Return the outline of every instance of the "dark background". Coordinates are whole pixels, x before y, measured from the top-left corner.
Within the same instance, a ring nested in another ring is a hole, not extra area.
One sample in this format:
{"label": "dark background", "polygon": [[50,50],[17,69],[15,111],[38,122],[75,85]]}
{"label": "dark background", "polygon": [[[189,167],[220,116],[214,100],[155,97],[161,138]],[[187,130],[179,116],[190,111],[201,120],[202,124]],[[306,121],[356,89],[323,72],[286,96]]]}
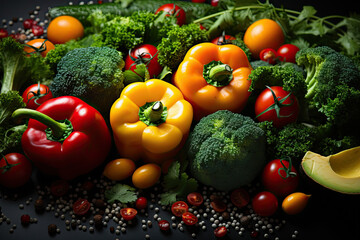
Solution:
{"label": "dark background", "polygon": [[[72,239],[145,239],[145,234],[149,234],[152,239],[194,239],[188,234],[181,233],[179,230],[172,231],[171,234],[162,234],[156,226],[143,232],[140,222],[133,227],[129,228],[126,234],[122,234],[118,236],[114,234],[110,234],[108,229],[92,234],[78,230],[74,231],[66,231],[64,222],[54,217],[52,213],[48,213],[38,216],[34,213],[33,202],[29,205],[25,205],[25,209],[19,210],[19,204],[24,202],[35,192],[35,188],[33,184],[29,184],[21,193],[17,200],[0,198],[0,206],[5,214],[12,219],[12,223],[9,225],[5,223],[0,224],[0,239]],[[287,222],[283,229],[278,232],[281,239],[291,239],[291,235],[295,230],[299,232],[296,239],[304,239],[308,240],[317,239],[324,239],[331,240],[340,239],[353,240],[360,239],[360,215],[359,198],[350,196],[338,195],[319,189],[315,189],[312,196],[308,207],[304,213],[299,216],[293,217],[285,217]],[[9,20],[21,17],[25,19],[29,17],[29,14],[33,14],[36,6],[40,6],[40,12],[37,16],[44,20],[44,15],[48,7],[59,6],[68,4],[68,0],[12,0],[1,3],[0,12],[0,20],[4,19]],[[272,3],[276,6],[283,6],[290,9],[297,10],[301,10],[304,5],[310,5],[315,7],[318,11],[318,16],[335,15],[349,15],[350,12],[358,11],[351,0],[344,0],[340,2],[331,2],[322,0],[318,1],[302,0],[303,1],[273,0]],[[23,228],[20,223],[20,215],[28,212],[32,217],[37,217],[40,221],[36,224],[31,224],[28,228]],[[56,223],[62,232],[51,238],[47,232],[47,225],[51,223]],[[205,232],[200,231],[196,239],[215,239],[212,232],[210,225]],[[248,233],[242,237],[238,236],[233,230],[230,235],[224,239],[252,239]],[[18,226],[14,233],[10,235],[9,230],[14,223]],[[169,214],[165,212],[161,212],[161,216],[166,219],[170,218]],[[71,1],[75,4],[81,1]],[[274,240],[274,235],[269,238]],[[262,239],[261,235],[256,239]],[[16,28],[16,23],[12,28]]]}

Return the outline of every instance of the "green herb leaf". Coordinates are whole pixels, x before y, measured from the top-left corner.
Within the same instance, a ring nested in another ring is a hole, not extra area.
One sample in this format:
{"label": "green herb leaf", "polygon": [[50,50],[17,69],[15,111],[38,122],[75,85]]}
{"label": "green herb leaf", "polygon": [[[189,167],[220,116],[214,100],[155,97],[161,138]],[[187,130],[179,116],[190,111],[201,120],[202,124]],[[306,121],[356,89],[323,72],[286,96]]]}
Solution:
{"label": "green herb leaf", "polygon": [[116,184],[111,188],[105,191],[105,197],[109,203],[114,203],[112,202],[118,201],[122,203],[126,203],[135,202],[137,198],[137,196],[136,189],[124,184]]}

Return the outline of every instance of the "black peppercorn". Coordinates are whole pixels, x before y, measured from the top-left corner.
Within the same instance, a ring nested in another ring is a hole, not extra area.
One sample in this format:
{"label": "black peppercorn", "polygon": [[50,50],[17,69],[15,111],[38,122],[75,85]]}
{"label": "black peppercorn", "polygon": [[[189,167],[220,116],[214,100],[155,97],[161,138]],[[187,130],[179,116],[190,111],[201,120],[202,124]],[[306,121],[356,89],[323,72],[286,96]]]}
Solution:
{"label": "black peppercorn", "polygon": [[98,215],[95,215],[93,219],[94,219],[94,224],[97,229],[99,229],[103,227],[103,223],[102,222],[103,218],[102,215],[96,214]]}
{"label": "black peppercorn", "polygon": [[57,231],[57,226],[54,224],[49,224],[48,227],[48,233],[51,235],[55,235]]}
{"label": "black peppercorn", "polygon": [[45,209],[45,205],[43,199],[40,198],[36,200],[34,204],[35,210],[36,212],[40,213],[44,211]]}

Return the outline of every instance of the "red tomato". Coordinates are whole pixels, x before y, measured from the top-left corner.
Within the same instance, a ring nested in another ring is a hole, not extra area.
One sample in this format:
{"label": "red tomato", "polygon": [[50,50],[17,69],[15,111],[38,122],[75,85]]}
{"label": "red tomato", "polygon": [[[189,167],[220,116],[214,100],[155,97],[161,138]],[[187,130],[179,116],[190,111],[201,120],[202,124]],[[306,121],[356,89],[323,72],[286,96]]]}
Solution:
{"label": "red tomato", "polygon": [[58,180],[54,182],[53,182],[50,187],[50,192],[55,196],[59,197],[63,196],[68,193],[69,187],[69,183],[67,181],[63,180]]}
{"label": "red tomato", "polygon": [[136,201],[135,203],[136,207],[136,208],[142,210],[140,209],[145,209],[147,206],[147,199],[144,197],[139,197]]}
{"label": "red tomato", "polygon": [[211,0],[211,5],[215,7],[219,5],[218,4],[219,0]]}
{"label": "red tomato", "polygon": [[273,193],[267,191],[263,191],[254,196],[252,200],[252,205],[254,212],[260,216],[264,216],[265,217],[273,215],[277,210],[278,208],[278,201],[276,197]]}
{"label": "red tomato", "polygon": [[167,16],[177,14],[175,15],[177,19],[177,24],[180,26],[186,23],[186,14],[184,10],[176,4],[169,3],[161,6],[156,10],[155,14],[156,14],[162,11],[167,12],[170,14],[165,16]]}
{"label": "red tomato", "polygon": [[276,63],[277,55],[276,51],[274,49],[270,48],[266,48],[261,51],[259,55],[261,61],[262,60],[268,62],[270,64],[274,64]]}
{"label": "red tomato", "polygon": [[81,216],[86,214],[90,209],[91,205],[89,201],[85,199],[78,199],[73,205],[73,211],[76,215],[80,215]]}
{"label": "red tomato", "polygon": [[37,53],[41,54],[42,57],[45,57],[50,50],[55,49],[55,45],[46,39],[38,38],[39,39],[34,39],[26,43],[25,48],[24,46],[24,51],[28,53],[33,53],[37,52]]}
{"label": "red tomato", "polygon": [[157,54],[158,51],[156,47],[150,44],[142,44],[132,49],[128,55],[125,60],[125,70],[130,70],[134,71],[135,69],[137,64],[141,64],[142,63],[146,65],[149,72],[151,78],[155,78],[161,73],[162,69],[161,65],[158,63],[158,59]]}
{"label": "red tomato", "polygon": [[196,206],[200,206],[203,202],[203,197],[200,193],[196,192],[192,192],[187,195],[187,201],[192,205]]}
{"label": "red tomato", "polygon": [[23,25],[24,29],[30,29],[34,26],[38,24],[37,23],[34,19],[26,19],[23,21]]}
{"label": "red tomato", "polygon": [[213,209],[217,212],[223,212],[225,211],[227,207],[225,203],[225,202],[220,199],[217,198],[213,200],[213,202],[212,200],[210,204]]}
{"label": "red tomato", "polygon": [[161,220],[158,222],[159,228],[163,231],[168,231],[170,229],[170,225],[169,221],[165,220]]}
{"label": "red tomato", "polygon": [[40,36],[44,34],[44,28],[41,26],[37,25],[33,25],[31,28],[32,32],[34,35],[35,36]]}
{"label": "red tomato", "polygon": [[281,46],[280,46],[277,51],[277,55],[280,59],[282,61],[296,63],[295,57],[297,52],[299,51],[299,48],[296,46],[292,44],[285,44]]}
{"label": "red tomato", "polygon": [[289,92],[284,90],[281,86],[274,86],[266,88],[257,98],[255,104],[255,113],[256,117],[260,122],[265,121],[272,121],[274,126],[278,128],[290,123],[296,122],[299,114],[299,104],[297,98],[293,94]]}
{"label": "red tomato", "polygon": [[181,217],[183,213],[187,212],[189,208],[187,204],[183,201],[178,201],[173,204],[172,205],[171,210],[174,215],[178,217]]}
{"label": "red tomato", "polygon": [[182,221],[187,225],[195,225],[198,221],[198,219],[193,213],[189,212],[186,212],[182,214]]}
{"label": "red tomato", "polygon": [[0,185],[9,188],[16,188],[22,186],[29,181],[32,173],[32,166],[30,162],[23,154],[17,153],[9,153],[4,156],[0,161]]}
{"label": "red tomato", "polygon": [[219,238],[224,237],[227,233],[227,228],[224,226],[219,226],[221,227],[217,227],[214,231],[214,235]]}
{"label": "red tomato", "polygon": [[0,28],[0,39],[7,37],[8,37],[8,31],[6,29],[2,28]]}
{"label": "red tomato", "polygon": [[265,188],[276,195],[282,197],[286,196],[295,191],[297,187],[299,182],[299,178],[296,169],[291,165],[289,161],[284,160],[280,159],[276,159],[269,162],[265,167],[262,174],[262,182]]}
{"label": "red tomato", "polygon": [[34,109],[38,107],[44,102],[48,100],[53,98],[53,96],[48,86],[38,83],[40,84],[33,84],[28,87],[23,93],[22,96],[24,103],[26,103],[27,108]]}
{"label": "red tomato", "polygon": [[245,207],[250,201],[250,197],[248,192],[245,189],[241,188],[237,188],[231,192],[230,199],[233,204],[234,205],[239,208]]}
{"label": "red tomato", "polygon": [[120,213],[123,219],[127,221],[132,220],[137,214],[137,210],[133,208],[122,208],[120,211]]}
{"label": "red tomato", "polygon": [[217,37],[212,40],[211,42],[218,45],[222,45],[231,43],[231,41],[237,39],[233,36],[229,35],[223,35],[218,37]]}

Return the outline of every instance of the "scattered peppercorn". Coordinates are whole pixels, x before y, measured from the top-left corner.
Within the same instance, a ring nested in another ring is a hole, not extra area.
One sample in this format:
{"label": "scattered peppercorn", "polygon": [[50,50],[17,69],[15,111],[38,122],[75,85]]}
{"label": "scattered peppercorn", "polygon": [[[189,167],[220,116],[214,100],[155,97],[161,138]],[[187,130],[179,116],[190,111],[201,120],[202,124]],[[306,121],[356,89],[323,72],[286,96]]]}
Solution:
{"label": "scattered peppercorn", "polygon": [[35,210],[36,212],[40,213],[44,212],[45,208],[45,205],[43,199],[40,198],[36,200],[34,204]]}

